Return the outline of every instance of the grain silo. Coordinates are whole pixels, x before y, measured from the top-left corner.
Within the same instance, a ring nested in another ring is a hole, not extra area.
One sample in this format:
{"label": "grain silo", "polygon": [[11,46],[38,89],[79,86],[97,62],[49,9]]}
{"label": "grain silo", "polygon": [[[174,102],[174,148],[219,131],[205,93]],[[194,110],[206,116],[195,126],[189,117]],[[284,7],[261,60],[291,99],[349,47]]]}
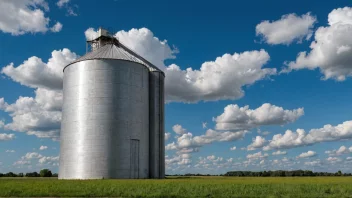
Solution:
{"label": "grain silo", "polygon": [[60,141],[60,156],[59,179],[90,179],[113,178],[164,178],[165,174],[164,127],[164,72],[125,46],[105,30],[99,29],[99,37],[87,42],[91,47],[91,51],[68,65],[64,69],[63,91],[64,95]]}

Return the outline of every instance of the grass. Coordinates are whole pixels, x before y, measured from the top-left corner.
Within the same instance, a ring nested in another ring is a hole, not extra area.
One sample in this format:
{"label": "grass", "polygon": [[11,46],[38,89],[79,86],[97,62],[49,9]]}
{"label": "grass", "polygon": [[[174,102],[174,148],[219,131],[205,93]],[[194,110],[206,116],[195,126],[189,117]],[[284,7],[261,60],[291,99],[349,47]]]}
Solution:
{"label": "grass", "polygon": [[169,177],[168,179],[160,180],[65,180],[34,178],[17,179],[9,178],[0,178],[0,197],[26,197],[30,196],[35,197],[135,197],[229,197],[327,197],[335,197],[339,198],[346,197],[352,197],[352,177],[286,177],[282,178],[240,177],[205,177],[175,178]]}

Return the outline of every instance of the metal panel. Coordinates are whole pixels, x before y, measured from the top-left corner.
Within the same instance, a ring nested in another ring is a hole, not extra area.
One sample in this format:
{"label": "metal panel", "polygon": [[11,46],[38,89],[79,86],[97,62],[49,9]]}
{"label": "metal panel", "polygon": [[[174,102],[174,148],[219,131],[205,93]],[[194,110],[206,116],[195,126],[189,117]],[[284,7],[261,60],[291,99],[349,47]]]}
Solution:
{"label": "metal panel", "polygon": [[131,174],[130,178],[135,179],[139,178],[139,140],[135,139],[131,139],[130,143],[131,147],[130,152],[130,168]]}
{"label": "metal panel", "polygon": [[[149,79],[149,71],[145,66],[138,63],[120,60],[87,60],[75,63],[66,68],[64,74],[64,86],[63,91],[64,100],[62,116],[62,124],[60,140],[60,156],[59,179],[88,179],[111,178],[131,178],[131,157],[135,159],[137,154],[138,161],[132,168],[138,167],[133,177],[140,178],[149,178],[149,93],[148,89]],[[139,139],[138,146],[131,147],[131,139]],[[131,155],[130,148],[137,149],[135,154]]]}
{"label": "metal panel", "polygon": [[162,72],[154,71],[149,73],[149,115],[150,123],[149,127],[150,135],[150,141],[149,145],[150,153],[150,162],[149,166],[150,172],[150,178],[165,178],[165,151],[164,134],[165,136],[164,127],[164,75]]}

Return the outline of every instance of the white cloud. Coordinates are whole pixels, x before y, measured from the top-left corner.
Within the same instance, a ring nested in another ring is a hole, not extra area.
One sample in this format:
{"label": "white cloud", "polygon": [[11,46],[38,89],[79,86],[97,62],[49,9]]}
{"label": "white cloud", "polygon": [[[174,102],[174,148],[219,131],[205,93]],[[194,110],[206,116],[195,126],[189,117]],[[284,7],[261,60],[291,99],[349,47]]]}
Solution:
{"label": "white cloud", "polygon": [[283,134],[278,134],[274,135],[272,139],[268,145],[263,148],[265,150],[285,148],[291,148],[304,146],[322,142],[335,141],[351,139],[352,137],[352,121],[346,121],[336,126],[326,125],[322,128],[316,129],[311,129],[308,134],[302,129],[299,129],[295,132],[288,130]]}
{"label": "white cloud", "polygon": [[15,135],[13,134],[0,133],[0,141],[6,141],[13,140],[15,137]]}
{"label": "white cloud", "polygon": [[[0,128],[3,128],[5,125],[4,121],[0,120]],[[3,109],[1,107],[1,103],[0,105],[0,109]],[[1,99],[1,98],[0,97],[0,99]]]}
{"label": "white cloud", "polygon": [[322,163],[320,159],[318,159],[316,160],[304,162],[305,165],[312,166],[318,166],[322,165]]}
{"label": "white cloud", "polygon": [[166,142],[171,136],[171,133],[165,133],[165,136],[164,137]]}
{"label": "white cloud", "polygon": [[53,32],[60,32],[62,29],[63,25],[59,22],[57,22],[50,30]]}
{"label": "white cloud", "polygon": [[236,146],[234,146],[229,149],[232,151],[236,150]]}
{"label": "white cloud", "polygon": [[284,44],[288,45],[295,41],[300,42],[304,39],[308,40],[311,36],[313,31],[312,30],[316,21],[316,17],[312,16],[308,13],[301,16],[297,16],[294,12],[290,14],[284,15],[279,20],[270,22],[266,20],[262,22],[256,26],[256,34],[262,37],[265,42],[269,44]]}
{"label": "white cloud", "polygon": [[268,154],[266,153],[262,154],[261,150],[260,152],[258,152],[253,154],[249,154],[245,157],[248,159],[259,159],[268,157]]}
{"label": "white cloud", "polygon": [[77,5],[73,5],[75,6],[73,7],[69,5],[70,1],[71,0],[60,0],[55,4],[60,8],[65,8],[67,12],[67,15],[72,16],[78,16],[78,14],[74,11],[74,7],[77,8],[79,7]]}
{"label": "white cloud", "polygon": [[318,68],[324,75],[324,79],[335,79],[339,81],[345,80],[347,76],[352,76],[352,56],[350,56],[352,44],[352,23],[352,8],[348,7],[334,9],[328,16],[329,25],[325,27],[319,27],[315,34],[315,40],[310,44],[311,51],[309,52],[304,51],[299,53],[295,61],[287,63],[288,67],[284,72],[295,70],[303,69],[307,68],[312,70]]}
{"label": "white cloud", "polygon": [[352,146],[349,148],[348,148],[345,146],[341,146],[340,148],[336,150],[326,151],[325,152],[326,154],[333,155],[339,155],[346,154],[350,152],[352,152]]}
{"label": "white cloud", "polygon": [[8,76],[13,80],[20,83],[20,84],[34,88],[42,88],[60,90],[62,89],[63,68],[68,64],[73,61],[78,57],[77,55],[66,48],[62,50],[55,50],[52,52],[52,56],[46,64],[39,58],[35,56],[31,57],[22,64],[14,68],[14,64],[12,63],[4,67],[1,72],[2,73]]}
{"label": "white cloud", "polygon": [[252,159],[258,159],[265,158],[269,156],[267,153],[262,154],[262,152],[260,151],[257,153],[249,154],[247,155],[247,159],[251,160]]}
{"label": "white cloud", "polygon": [[21,159],[32,160],[30,159],[35,159],[43,157],[41,154],[34,152],[29,152],[27,153],[25,154],[27,155],[22,156]]}
{"label": "white cloud", "polygon": [[93,40],[98,37],[99,33],[98,35],[98,31],[97,31],[93,28],[88,28],[85,32],[85,34],[86,40],[91,41],[89,40]]}
{"label": "white cloud", "polygon": [[76,54],[67,49],[62,49],[64,50],[53,51],[52,56],[47,63],[43,63],[38,57],[31,57],[21,65],[15,68],[12,63],[2,69],[2,72],[15,81],[27,86],[38,89],[35,90],[35,97],[19,97],[17,101],[12,104],[8,104],[2,99],[0,99],[0,108],[6,112],[8,112],[12,118],[12,123],[6,124],[5,128],[16,131],[25,132],[29,135],[35,135],[41,138],[51,138],[57,140],[58,138],[61,120],[61,109],[63,97],[62,92],[62,79],[63,75],[62,68],[66,65],[77,58]]}
{"label": "white cloud", "polygon": [[316,152],[312,151],[307,151],[309,152],[302,153],[298,156],[296,157],[301,158],[307,158],[311,157],[316,156]]}
{"label": "white cloud", "polygon": [[203,122],[202,125],[203,130],[204,129],[207,128],[207,122]]}
{"label": "white cloud", "polygon": [[172,127],[172,128],[175,133],[179,135],[181,135],[187,133],[187,130],[182,127],[181,125],[177,124]]}
{"label": "white cloud", "polygon": [[13,165],[28,165],[32,163],[28,160],[19,160],[15,162],[14,161]]}
{"label": "white cloud", "polygon": [[207,144],[210,144],[215,142],[234,141],[243,138],[247,131],[230,132],[230,131],[223,132],[219,132],[211,129],[208,129],[204,135],[194,136],[180,125],[175,125],[178,132],[182,131],[183,134],[178,137],[177,138],[177,142],[173,142],[166,145],[165,148],[167,150],[176,150],[186,152],[184,151],[191,152],[196,152],[200,149],[199,148]]}
{"label": "white cloud", "polygon": [[285,155],[288,153],[286,151],[282,151],[278,150],[278,151],[272,153],[272,155]]}
{"label": "white cloud", "polygon": [[126,32],[122,30],[116,33],[115,36],[117,38],[124,44],[152,63],[156,66],[163,70],[165,69],[164,61],[167,59],[172,59],[176,58],[175,54],[179,53],[176,48],[172,48],[168,45],[167,40],[161,40],[154,36],[153,32],[146,28],[136,29],[134,28]]}
{"label": "white cloud", "polygon": [[191,163],[192,162],[191,157],[191,155],[189,154],[180,154],[182,155],[178,155],[170,159],[171,158],[166,158],[165,160],[166,166],[169,166],[173,164],[183,165],[187,165]]}
{"label": "white cloud", "polygon": [[47,163],[49,164],[56,161],[59,161],[59,156],[50,156],[48,157],[44,156],[42,157],[38,160],[40,164],[44,164]]}
{"label": "white cloud", "polygon": [[203,63],[199,70],[195,70],[191,68],[183,70],[178,66],[174,64],[167,67],[165,71],[166,79],[165,86],[166,98],[167,102],[171,102],[176,101],[181,102],[192,103],[200,101],[211,101],[231,99],[232,100],[240,98],[244,95],[243,86],[250,85],[271,75],[276,74],[276,68],[262,68],[269,60],[269,55],[264,49],[259,51],[247,51],[242,53],[226,54],[221,57],[219,57],[214,61]]}
{"label": "white cloud", "polygon": [[[34,98],[28,97],[21,97],[13,104],[9,105],[5,108],[5,112],[8,112],[12,118],[12,123],[5,124],[5,129],[13,130],[14,131],[25,132],[30,135],[36,135],[39,137],[44,137],[49,134],[51,136],[48,138],[58,139],[59,130],[61,123],[61,111],[57,110],[52,111],[44,109],[43,105]],[[47,106],[50,107],[50,105]]]}
{"label": "white cloud", "polygon": [[328,161],[332,163],[334,163],[338,161],[341,161],[341,159],[336,157],[330,157],[326,159]]}
{"label": "white cloud", "polygon": [[240,107],[237,105],[229,105],[224,108],[224,113],[214,119],[216,122],[216,129],[221,130],[237,130],[246,129],[246,130],[257,127],[265,125],[282,125],[294,122],[295,121],[304,114],[304,109],[300,108],[291,110],[286,110],[281,107],[276,106],[269,103],[265,103],[256,109],[249,109],[249,106]]}
{"label": "white cloud", "polygon": [[[0,110],[6,109],[5,108],[9,105],[5,102],[4,98],[0,98]],[[1,121],[2,124],[5,124],[3,123],[5,122]]]}
{"label": "white cloud", "polygon": [[14,150],[7,150],[4,152],[9,153],[14,153],[16,151]]}
{"label": "white cloud", "polygon": [[70,0],[59,0],[57,3],[58,8],[59,7],[62,7],[66,4],[68,4]]}
{"label": "white cloud", "polygon": [[247,146],[247,150],[254,150],[258,148],[262,148],[266,143],[268,141],[264,140],[266,139],[260,136],[255,136],[257,137],[252,139],[252,143],[251,144]]}
{"label": "white cloud", "polygon": [[45,150],[49,147],[45,146],[42,146],[44,145],[40,146],[39,150]]}
{"label": "white cloud", "polygon": [[39,32],[46,33],[49,29],[49,21],[50,21],[49,17],[45,17],[45,12],[49,11],[48,3],[44,0],[0,0],[0,30],[6,33],[10,33],[13,35],[22,35],[26,33],[35,33]]}

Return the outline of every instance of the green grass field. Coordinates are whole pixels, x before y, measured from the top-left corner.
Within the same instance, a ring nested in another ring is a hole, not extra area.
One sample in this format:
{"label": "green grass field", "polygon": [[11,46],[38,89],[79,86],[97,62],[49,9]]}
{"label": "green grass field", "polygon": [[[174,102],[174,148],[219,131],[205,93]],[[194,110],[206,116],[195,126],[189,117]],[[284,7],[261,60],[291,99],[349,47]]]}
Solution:
{"label": "green grass field", "polygon": [[161,180],[92,180],[72,181],[52,179],[28,178],[0,178],[0,197],[26,197],[30,196],[39,197],[56,197],[60,196],[65,197],[217,197],[314,197],[352,197],[352,177],[286,177],[282,178],[276,177],[267,178],[257,177],[194,177],[172,178]]}

